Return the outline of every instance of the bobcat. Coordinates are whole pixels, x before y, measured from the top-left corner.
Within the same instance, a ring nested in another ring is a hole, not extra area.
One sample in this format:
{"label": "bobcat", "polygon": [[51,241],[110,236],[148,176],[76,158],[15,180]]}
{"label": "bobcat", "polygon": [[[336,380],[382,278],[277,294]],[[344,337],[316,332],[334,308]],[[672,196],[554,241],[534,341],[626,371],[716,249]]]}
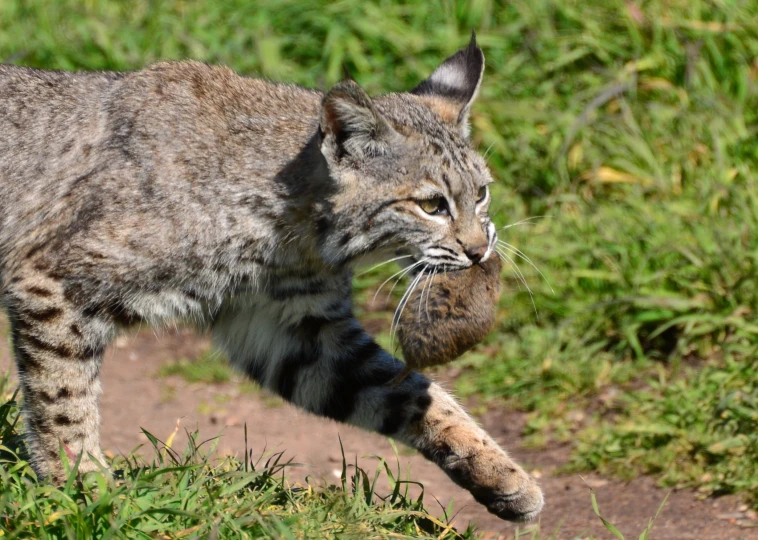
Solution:
{"label": "bobcat", "polygon": [[391,436],[419,450],[496,515],[506,520],[531,520],[543,509],[542,491],[443,389],[415,371],[397,384],[389,384],[403,369],[403,364],[377,345],[352,315],[351,280],[356,264],[398,256],[418,271],[466,269],[491,257],[497,233],[488,216],[490,172],[468,141],[468,115],[483,75],[484,57],[473,36],[470,44],[449,58],[411,92],[369,97],[354,80],[344,80],[326,93],[239,76],[229,69],[191,61],[160,63],[136,72],[66,73],[0,65],[0,278],[23,395],[27,446],[38,477],[60,482],[63,474],[59,451],[82,456],[81,472],[96,470],[105,461],[99,446],[99,370],[104,350],[119,328],[141,321],[153,324],[184,318],[210,328],[215,342],[241,372],[306,411]]}

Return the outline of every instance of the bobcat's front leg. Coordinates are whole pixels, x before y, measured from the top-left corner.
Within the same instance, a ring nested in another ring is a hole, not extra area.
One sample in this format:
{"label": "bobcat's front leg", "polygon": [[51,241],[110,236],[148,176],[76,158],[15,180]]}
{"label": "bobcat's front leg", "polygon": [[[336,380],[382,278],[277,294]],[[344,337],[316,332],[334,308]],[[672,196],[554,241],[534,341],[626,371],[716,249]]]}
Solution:
{"label": "bobcat's front leg", "polygon": [[438,465],[459,485],[470,491],[475,499],[501,518],[514,521],[532,520],[543,507],[543,496],[535,481],[526,473],[486,434],[451,396],[419,373],[413,372],[396,385],[388,384],[403,370],[404,365],[380,348],[351,315],[348,302],[342,305],[332,303],[310,315],[296,317],[289,313],[285,322],[272,311],[274,304],[253,312],[240,309],[226,313],[218,322],[215,329],[219,343],[225,346],[233,362],[260,383],[300,407],[314,413],[394,437],[415,448]]}
{"label": "bobcat's front leg", "polygon": [[538,515],[544,504],[542,492],[532,477],[510,458],[502,448],[482,429],[472,419],[454,399],[436,384],[431,384],[428,389],[429,407],[410,421],[399,434],[399,438],[417,449],[428,459],[440,466],[452,480],[469,491],[478,502],[486,506],[489,511],[501,518],[511,521],[530,521]]}
{"label": "bobcat's front leg", "polygon": [[[438,465],[455,483],[469,491],[477,501],[498,517],[511,521],[531,521],[543,508],[543,495],[537,484],[466,412],[452,396],[417,372],[412,372],[404,381],[394,387],[367,387],[356,407],[357,411],[348,421],[361,427],[392,436],[417,449],[428,459]],[[398,361],[381,351],[376,361],[390,365]],[[373,416],[368,413],[371,406],[377,407],[377,414]],[[396,370],[403,367],[395,365]]]}

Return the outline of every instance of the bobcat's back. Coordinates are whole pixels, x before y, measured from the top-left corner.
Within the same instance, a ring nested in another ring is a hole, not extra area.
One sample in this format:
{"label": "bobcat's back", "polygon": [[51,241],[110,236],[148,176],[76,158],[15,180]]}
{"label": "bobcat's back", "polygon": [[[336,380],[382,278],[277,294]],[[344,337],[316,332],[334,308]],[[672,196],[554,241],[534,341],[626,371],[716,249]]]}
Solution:
{"label": "bobcat's back", "polygon": [[62,212],[66,194],[79,177],[91,168],[93,159],[89,150],[101,140],[106,130],[103,107],[104,98],[121,75],[114,73],[71,73],[39,70],[5,65],[0,66],[0,184],[0,257],[4,258],[12,242],[35,235],[35,228],[46,219],[55,219],[55,215]]}
{"label": "bobcat's back", "polygon": [[[283,194],[275,191],[290,190],[285,177],[277,184],[272,181],[299,152],[315,130],[321,94],[300,88],[236,76],[230,69],[193,62],[168,62],[130,73],[66,73],[0,65],[0,255],[0,276],[40,245],[58,244],[58,251],[72,252],[66,271],[70,276],[86,257],[72,251],[86,241],[108,259],[118,259],[123,280],[129,272],[143,276],[142,261],[149,257],[153,269],[168,261],[162,256],[153,261],[155,253],[191,253],[202,258],[229,258],[227,253],[217,253],[223,242],[239,237],[250,241],[250,231],[259,231],[259,241],[275,240],[268,224],[295,213],[280,208]],[[131,243],[139,253],[139,261],[122,259],[123,246]],[[250,213],[251,205],[273,210],[266,221]],[[286,193],[290,201],[307,201],[307,197]],[[187,275],[181,268],[171,268],[176,275]],[[101,271],[108,271],[108,263],[100,261]],[[299,178],[302,172],[291,171],[290,177]],[[130,230],[135,238],[124,237]]]}

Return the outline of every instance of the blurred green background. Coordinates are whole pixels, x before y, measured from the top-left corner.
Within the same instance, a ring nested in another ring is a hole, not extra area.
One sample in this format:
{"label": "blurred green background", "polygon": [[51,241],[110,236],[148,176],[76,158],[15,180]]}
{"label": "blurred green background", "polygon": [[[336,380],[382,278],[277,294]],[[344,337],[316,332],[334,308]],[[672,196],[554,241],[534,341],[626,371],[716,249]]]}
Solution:
{"label": "blurred green background", "polygon": [[[506,284],[496,333],[460,362],[459,392],[479,395],[485,402],[528,410],[527,441],[538,447],[550,439],[571,442],[574,451],[570,468],[629,476],[651,472],[667,485],[697,486],[705,493],[741,492],[758,507],[758,289],[756,285],[758,205],[758,2],[754,0],[563,1],[559,0],[370,2],[356,0],[295,2],[291,1],[1,0],[0,5],[0,61],[51,69],[136,69],[159,59],[193,58],[228,65],[243,73],[324,88],[340,79],[343,63],[370,93],[409,89],[466,42],[473,27],[488,61],[482,92],[473,112],[474,138],[497,178],[492,209],[501,228],[501,239],[527,254],[546,279],[515,251],[503,277]],[[363,276],[356,283],[358,297],[365,301],[388,269]]]}

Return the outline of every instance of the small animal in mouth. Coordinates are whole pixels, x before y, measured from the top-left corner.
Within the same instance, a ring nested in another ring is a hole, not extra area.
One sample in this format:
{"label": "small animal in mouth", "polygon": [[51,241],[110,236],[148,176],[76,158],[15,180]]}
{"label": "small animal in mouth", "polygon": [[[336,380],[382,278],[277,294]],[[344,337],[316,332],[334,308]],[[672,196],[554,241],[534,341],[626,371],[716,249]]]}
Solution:
{"label": "small animal in mouth", "polygon": [[408,372],[447,363],[457,358],[483,340],[495,324],[497,304],[502,290],[500,281],[501,261],[494,255],[483,262],[462,270],[439,272],[423,280],[415,288],[401,314],[398,326],[398,336]]}

